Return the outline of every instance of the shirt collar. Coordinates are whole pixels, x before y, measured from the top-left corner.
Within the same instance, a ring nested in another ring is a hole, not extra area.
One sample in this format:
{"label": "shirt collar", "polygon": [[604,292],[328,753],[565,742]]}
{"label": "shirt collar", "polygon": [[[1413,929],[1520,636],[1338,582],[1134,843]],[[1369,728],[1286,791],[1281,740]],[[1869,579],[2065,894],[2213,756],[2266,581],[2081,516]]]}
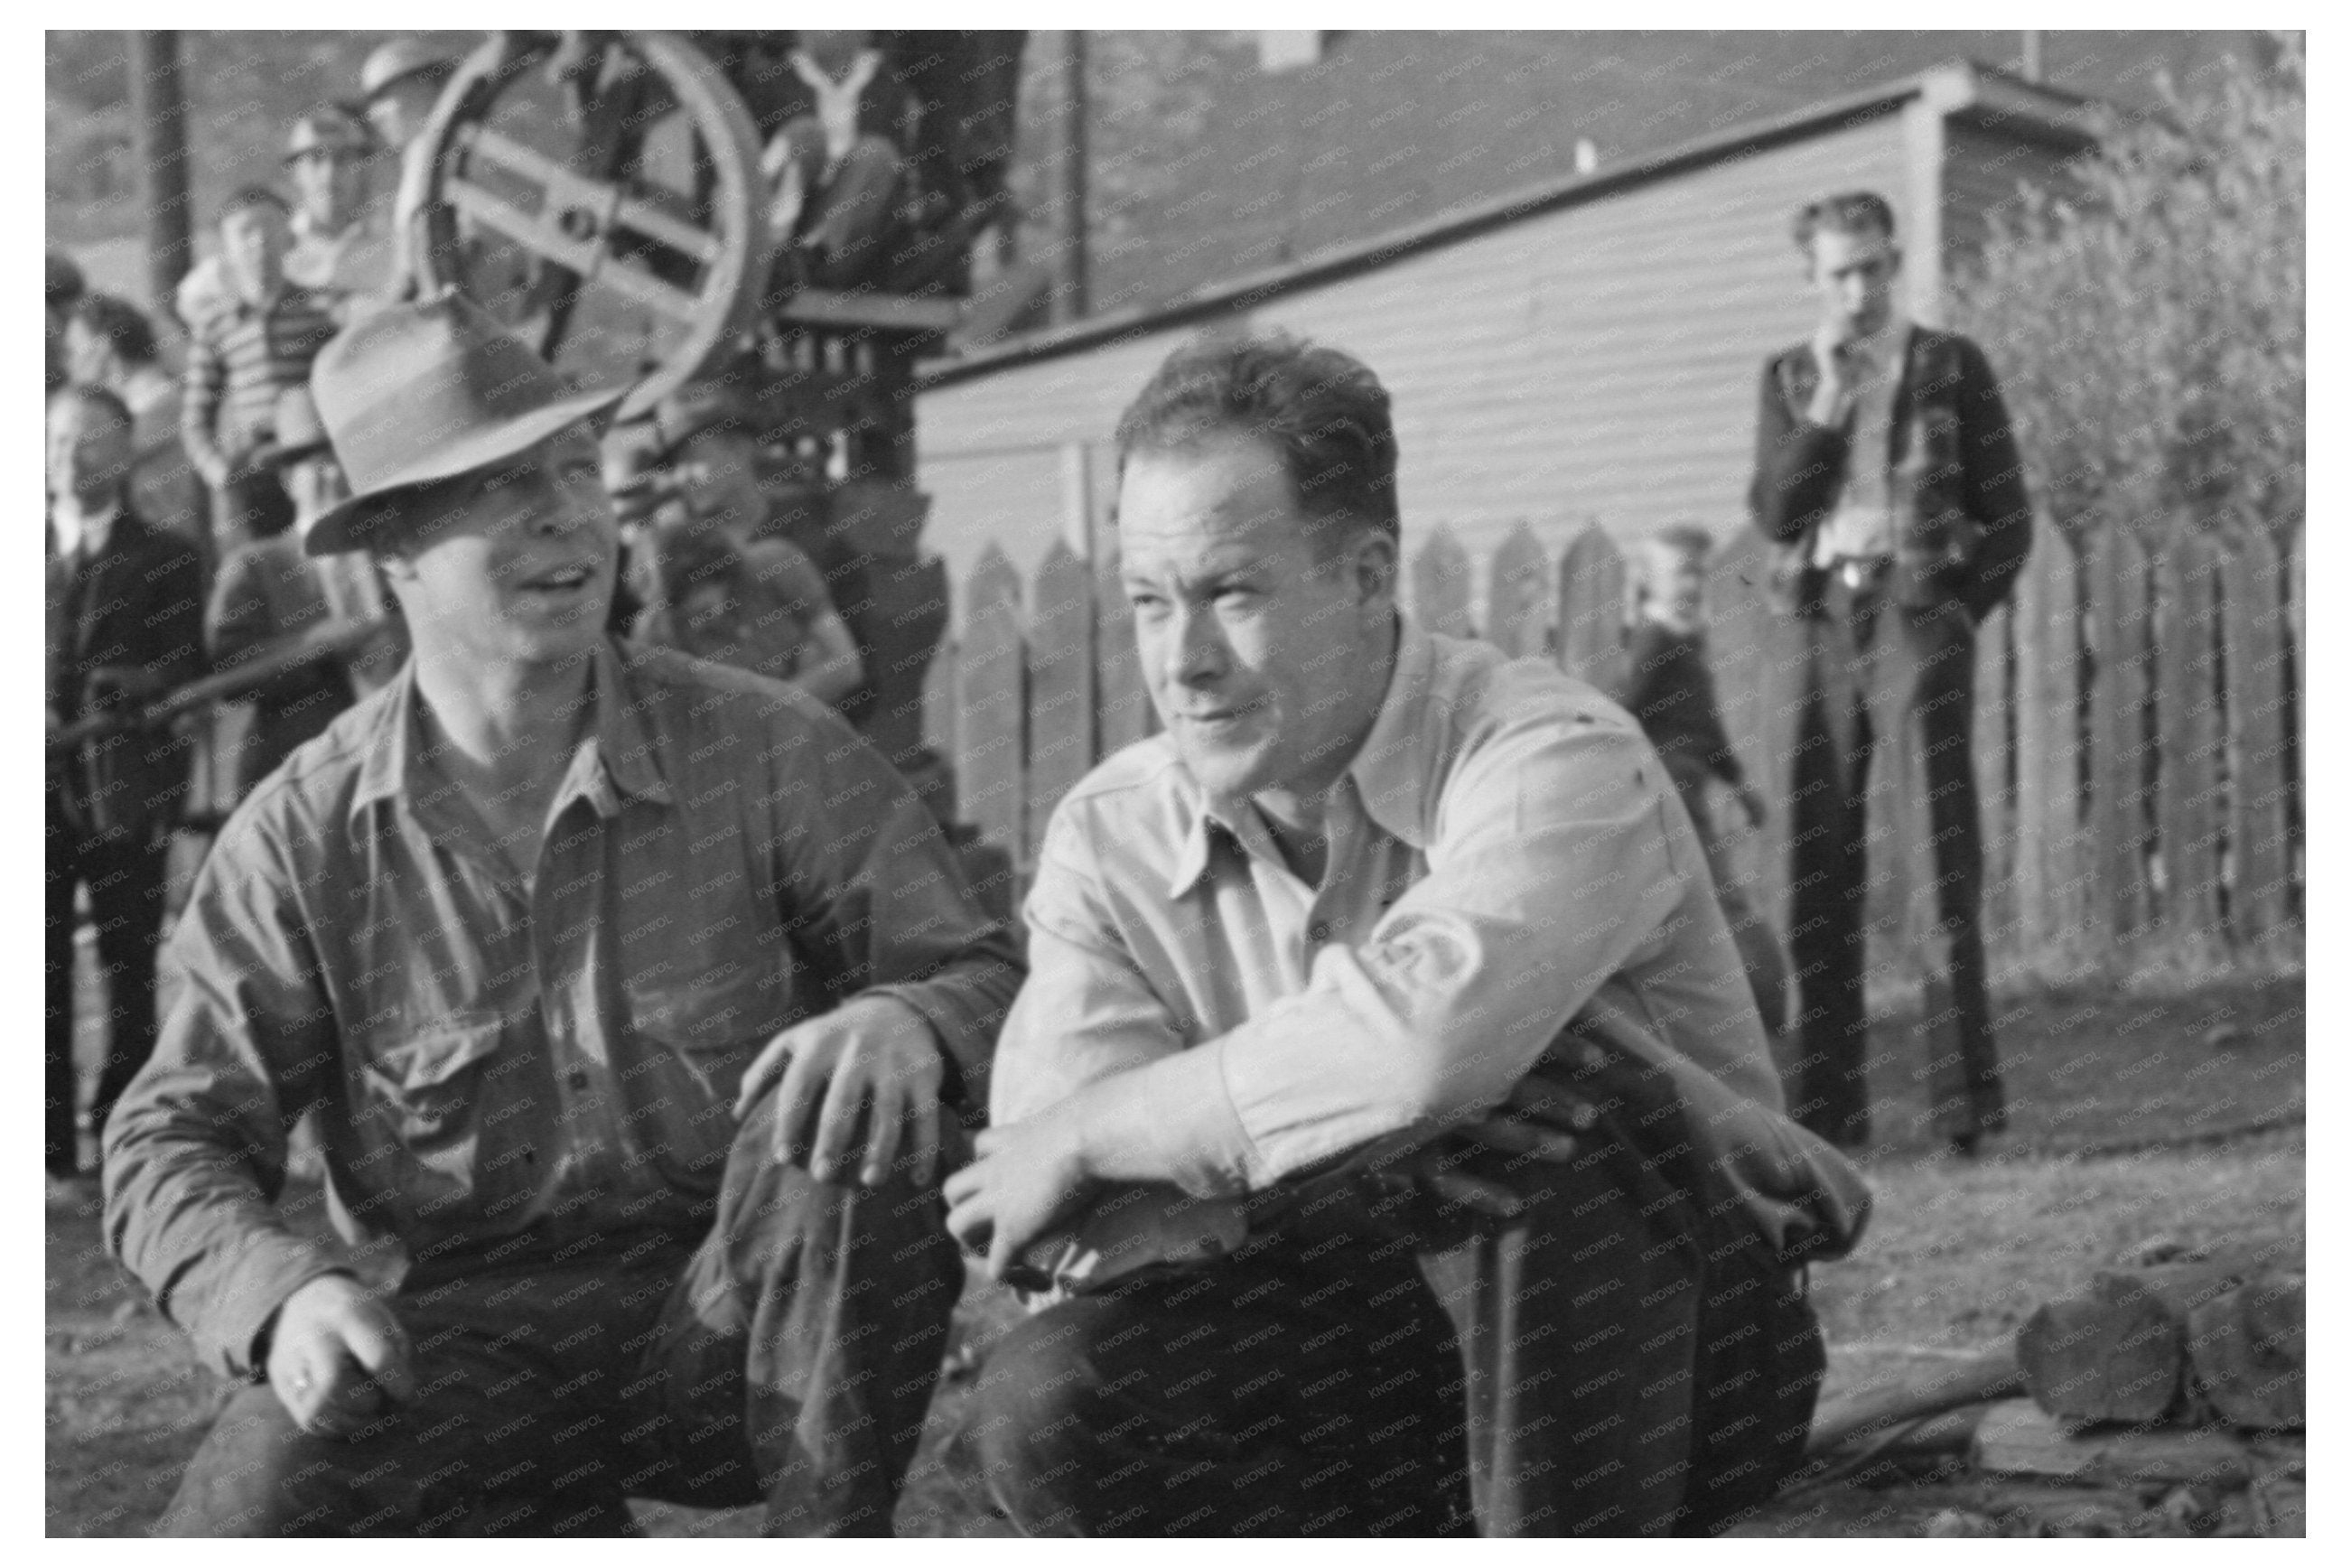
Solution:
{"label": "shirt collar", "polygon": [[[72,528],[75,541],[72,549],[65,552],[67,559],[78,562],[89,562],[106,552],[120,535],[124,508],[119,497],[95,512],[80,514],[70,497],[60,497],[52,507],[54,524],[61,539],[68,526]],[[62,520],[69,515],[74,518],[70,524]]]}
{"label": "shirt collar", "polygon": [[[643,720],[630,696],[623,657],[608,637],[600,643],[592,664],[590,720],[556,800],[558,813],[574,794],[584,795],[602,817],[617,816],[624,796],[666,805],[674,800]],[[379,801],[398,799],[410,802],[439,788],[437,780],[423,772],[415,740],[419,718],[415,661],[412,656],[394,677],[361,762],[350,814],[355,816]]]}
{"label": "shirt collar", "polygon": [[[1344,777],[1353,782],[1371,821],[1416,850],[1426,848],[1423,797],[1426,775],[1425,713],[1434,676],[1435,649],[1429,634],[1399,608],[1395,659],[1390,685],[1371,730]],[[1186,895],[1207,873],[1213,853],[1215,834],[1220,832],[1245,847],[1249,829],[1229,820],[1178,760],[1176,764],[1180,808],[1191,814],[1167,890],[1171,899]]]}

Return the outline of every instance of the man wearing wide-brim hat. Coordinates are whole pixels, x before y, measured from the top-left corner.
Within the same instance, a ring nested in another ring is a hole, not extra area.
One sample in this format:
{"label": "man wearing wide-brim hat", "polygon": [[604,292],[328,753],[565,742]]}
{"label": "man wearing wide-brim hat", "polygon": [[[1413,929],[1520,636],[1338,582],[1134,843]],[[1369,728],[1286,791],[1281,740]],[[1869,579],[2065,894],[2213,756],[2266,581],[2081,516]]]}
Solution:
{"label": "man wearing wide-brim hat", "polygon": [[[414,649],[398,678],[295,753],[226,824],[173,937],[188,983],[109,1133],[106,1207],[110,1244],[216,1369],[258,1380],[224,1411],[160,1527],[168,1533],[622,1533],[629,1495],[724,1507],[764,1501],[772,1533],[883,1534],[920,1431],[961,1274],[938,1202],[942,1145],[984,1090],[995,1030],[1021,974],[1014,947],[970,899],[951,853],[904,784],[836,717],[778,683],[608,640],[615,532],[592,435],[619,392],[576,391],[459,297],[371,315],[322,353],[312,389],[354,496],[308,530],[308,551],[366,550],[398,599]],[[274,1208],[290,1125],[307,1114],[318,1130],[343,1253],[300,1235]]]}

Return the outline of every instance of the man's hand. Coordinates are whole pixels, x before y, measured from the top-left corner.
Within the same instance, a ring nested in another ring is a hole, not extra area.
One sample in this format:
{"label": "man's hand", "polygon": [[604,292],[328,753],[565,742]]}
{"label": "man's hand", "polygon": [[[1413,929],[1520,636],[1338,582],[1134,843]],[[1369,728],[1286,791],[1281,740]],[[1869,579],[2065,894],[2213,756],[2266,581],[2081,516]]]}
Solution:
{"label": "man's hand", "polygon": [[1454,1136],[1418,1151],[1398,1173],[1430,1196],[1498,1219],[1516,1218],[1524,1201],[1505,1184],[1463,1168],[1470,1163],[1491,1165],[1481,1156],[1494,1153],[1555,1166],[1571,1162],[1582,1149],[1576,1134],[1591,1130],[1598,1117],[1592,1105],[1574,1092],[1531,1073],[1518,1084],[1494,1114],[1455,1129]]}
{"label": "man's hand", "polygon": [[231,465],[217,450],[191,454],[191,465],[211,489],[219,490],[228,486],[232,474]]}
{"label": "man's hand", "polygon": [[378,1413],[385,1400],[403,1404],[414,1395],[414,1369],[407,1335],[391,1309],[348,1275],[329,1274],[308,1281],[282,1304],[275,1317],[266,1363],[267,1381],[282,1405],[302,1431],[318,1436],[347,1436]]}
{"label": "man's hand", "polygon": [[1765,824],[1768,815],[1767,803],[1760,791],[1753,784],[1742,784],[1737,788],[1736,796],[1751,829],[1760,829]]}
{"label": "man's hand", "polygon": [[980,1133],[976,1140],[977,1160],[948,1178],[945,1191],[950,1206],[947,1226],[966,1252],[983,1258],[989,1276],[1002,1282],[1020,1267],[1026,1250],[1072,1212],[1091,1182],[1075,1124],[1050,1111],[1029,1120]]}
{"label": "man's hand", "polygon": [[1852,388],[1845,350],[1853,339],[1853,324],[1841,314],[1831,314],[1819,323],[1811,346],[1819,371],[1819,381],[1805,416],[1812,423],[1825,426],[1841,423]]}
{"label": "man's hand", "polygon": [[866,1187],[879,1186],[887,1179],[902,1147],[912,1149],[911,1179],[921,1187],[935,1180],[940,1145],[940,1093],[945,1073],[938,1043],[929,1023],[914,1009],[893,997],[868,995],[777,1035],[746,1071],[734,1110],[739,1120],[772,1083],[778,1097],[775,1131],[777,1157],[804,1166],[820,1181],[833,1181],[852,1156],[861,1122],[866,1129],[857,1181]]}

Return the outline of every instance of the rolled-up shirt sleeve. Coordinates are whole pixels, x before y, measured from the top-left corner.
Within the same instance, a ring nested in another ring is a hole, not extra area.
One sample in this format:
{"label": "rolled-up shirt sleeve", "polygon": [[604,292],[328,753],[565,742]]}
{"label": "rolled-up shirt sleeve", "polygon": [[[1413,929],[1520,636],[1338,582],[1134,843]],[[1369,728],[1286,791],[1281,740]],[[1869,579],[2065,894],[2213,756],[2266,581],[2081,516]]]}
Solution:
{"label": "rolled-up shirt sleeve", "polygon": [[1117,1125],[1136,1139],[1124,1176],[1169,1180],[1197,1196],[1259,1190],[1384,1139],[1414,1142],[1499,1104],[1598,987],[1636,955],[1661,943],[1687,897],[1695,844],[1667,810],[1662,770],[1648,745],[1624,725],[1579,716],[1549,716],[1508,727],[1467,754],[1446,790],[1427,853],[1428,875],[1403,894],[1361,945],[1331,945],[1316,955],[1309,986],[1215,1040],[1104,1082],[1099,1091],[1118,1103]]}
{"label": "rolled-up shirt sleeve", "polygon": [[258,1336],[285,1300],[304,1283],[343,1266],[332,1251],[292,1230],[273,1205],[285,1174],[287,1130],[333,1078],[339,1053],[334,1021],[297,906],[298,884],[280,838],[251,810],[235,818],[204,866],[172,936],[170,959],[185,976],[151,1059],[119,1102],[105,1129],[105,1234],[113,1255],[152,1291],[162,1312],[191,1334],[207,1364],[231,1376],[256,1372]]}

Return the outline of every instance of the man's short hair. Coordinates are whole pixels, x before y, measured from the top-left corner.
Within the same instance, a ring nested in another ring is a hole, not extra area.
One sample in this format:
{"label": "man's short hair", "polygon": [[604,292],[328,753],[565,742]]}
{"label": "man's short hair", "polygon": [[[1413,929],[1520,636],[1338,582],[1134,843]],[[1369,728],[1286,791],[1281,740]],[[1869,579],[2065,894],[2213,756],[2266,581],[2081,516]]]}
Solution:
{"label": "man's short hair", "polygon": [[1218,433],[1237,433],[1262,438],[1279,452],[1300,509],[1311,519],[1346,524],[1345,530],[1315,529],[1317,549],[1328,559],[1350,530],[1370,529],[1397,542],[1401,525],[1395,491],[1397,454],[1387,392],[1366,365],[1339,350],[1284,334],[1193,344],[1171,353],[1123,414],[1115,435],[1122,466],[1135,451],[1178,451]]}
{"label": "man's short hair", "polygon": [[240,212],[258,207],[273,208],[282,216],[290,217],[292,209],[287,198],[269,186],[261,184],[248,184],[239,188],[223,202],[215,214],[214,221],[216,225]]}
{"label": "man's short hair", "polygon": [[92,293],[83,296],[72,308],[68,319],[82,326],[85,330],[106,341],[125,365],[141,365],[154,362],[158,350],[154,330],[144,313],[126,300],[110,294]]}
{"label": "man's short hair", "polygon": [[1890,240],[1895,236],[1896,224],[1892,207],[1883,197],[1868,191],[1840,193],[1810,203],[1798,213],[1792,229],[1797,248],[1808,252],[1814,235],[1824,230],[1850,235],[1876,232]]}

